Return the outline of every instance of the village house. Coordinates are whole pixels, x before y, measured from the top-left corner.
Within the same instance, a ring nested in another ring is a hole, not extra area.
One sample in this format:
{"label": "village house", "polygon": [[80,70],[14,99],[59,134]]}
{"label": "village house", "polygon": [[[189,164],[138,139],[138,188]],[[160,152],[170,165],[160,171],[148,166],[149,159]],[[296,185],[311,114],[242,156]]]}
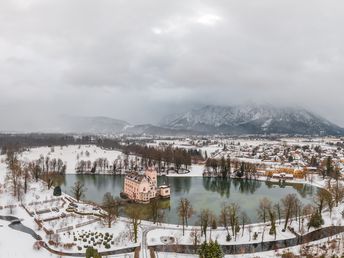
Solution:
{"label": "village house", "polygon": [[157,185],[157,171],[153,168],[148,168],[143,175],[136,172],[134,172],[127,174],[124,180],[124,189],[122,194],[126,197],[136,202],[147,203],[152,199],[160,197],[163,198],[170,198],[170,187],[166,185],[163,185],[159,187]]}

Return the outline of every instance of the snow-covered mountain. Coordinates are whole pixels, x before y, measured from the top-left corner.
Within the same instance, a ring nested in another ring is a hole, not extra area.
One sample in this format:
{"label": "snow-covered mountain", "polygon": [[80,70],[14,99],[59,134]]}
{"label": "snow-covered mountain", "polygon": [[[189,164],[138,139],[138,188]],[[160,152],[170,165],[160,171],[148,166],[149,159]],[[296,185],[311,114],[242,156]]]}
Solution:
{"label": "snow-covered mountain", "polygon": [[249,105],[227,106],[215,106],[209,105],[180,114],[174,114],[167,117],[161,122],[161,126],[178,130],[190,130],[199,132],[212,134],[216,133],[231,134],[291,134],[314,135],[340,135],[344,134],[344,129],[313,113],[301,108],[293,108],[289,107],[285,108],[268,105]]}
{"label": "snow-covered mountain", "polygon": [[159,125],[146,124],[132,125],[125,121],[106,117],[94,117],[64,116],[48,121],[41,125],[39,130],[33,130],[29,132],[37,131],[42,132],[107,134],[148,135],[166,135],[173,136],[205,134],[226,134],[230,135],[247,134],[289,134],[312,135],[344,135],[344,129],[315,114],[300,108],[284,108],[265,105],[215,106],[209,105],[180,114],[175,114],[165,117]]}

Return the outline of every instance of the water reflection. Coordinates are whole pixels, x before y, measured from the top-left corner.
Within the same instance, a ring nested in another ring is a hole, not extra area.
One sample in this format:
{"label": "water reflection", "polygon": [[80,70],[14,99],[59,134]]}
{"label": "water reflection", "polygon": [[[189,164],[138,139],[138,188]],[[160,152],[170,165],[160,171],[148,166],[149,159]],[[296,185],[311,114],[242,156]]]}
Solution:
{"label": "water reflection", "polygon": [[[158,178],[158,184],[170,184],[172,192],[170,200],[162,200],[158,205],[164,210],[165,216],[165,221],[171,223],[178,223],[177,209],[180,198],[188,198],[192,204],[196,212],[190,220],[190,224],[196,224],[201,209],[207,208],[218,214],[223,203],[235,202],[241,204],[241,209],[248,214],[252,222],[258,222],[256,211],[260,199],[266,197],[270,199],[274,204],[286,195],[290,193],[295,193],[304,204],[312,203],[312,195],[316,192],[316,188],[308,185],[298,184],[288,184],[281,182],[264,182],[255,180],[239,179],[206,178],[198,177],[167,177],[163,176]],[[110,192],[115,196],[119,197],[121,190],[122,192],[124,176],[102,175],[66,175],[62,187],[63,191],[71,194],[71,188],[76,181],[80,181],[85,185],[86,189],[85,198],[98,203],[102,201],[103,196],[106,192]],[[142,210],[149,210],[149,206],[142,206]]]}

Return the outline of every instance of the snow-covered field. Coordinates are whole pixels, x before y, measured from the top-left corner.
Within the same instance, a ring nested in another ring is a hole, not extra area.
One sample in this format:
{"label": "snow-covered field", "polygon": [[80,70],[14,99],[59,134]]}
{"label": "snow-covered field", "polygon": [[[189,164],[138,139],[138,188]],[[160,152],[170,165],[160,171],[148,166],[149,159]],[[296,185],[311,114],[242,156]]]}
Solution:
{"label": "snow-covered field", "polygon": [[[117,159],[123,156],[122,152],[114,150],[105,150],[101,148],[94,145],[70,145],[68,146],[55,146],[54,148],[46,147],[33,148],[27,151],[21,152],[20,158],[25,161],[29,161],[38,160],[40,156],[47,157],[47,156],[51,159],[60,159],[67,165],[67,169],[66,173],[72,174],[76,173],[75,170],[78,160],[89,160],[92,162],[99,158],[106,158],[109,162],[111,164]],[[85,155],[87,151],[90,155]]]}
{"label": "snow-covered field", "polygon": [[[51,147],[45,147],[33,148],[29,150],[25,151],[20,154],[20,159],[25,161],[29,161],[38,160],[41,156],[45,157],[49,157],[51,159],[61,159],[67,166],[66,174],[76,174],[75,168],[79,160],[89,160],[92,162],[99,158],[106,158],[111,165],[116,159],[124,159],[124,155],[122,152],[114,150],[105,150],[101,148],[94,145],[68,145],[70,146],[59,147],[55,146],[53,152]],[[191,173],[184,174],[170,173],[168,176],[172,177],[177,176],[187,177],[202,176],[204,165],[193,165],[189,168]],[[89,152],[89,156],[86,156],[85,152]],[[134,158],[131,154],[129,158]]]}

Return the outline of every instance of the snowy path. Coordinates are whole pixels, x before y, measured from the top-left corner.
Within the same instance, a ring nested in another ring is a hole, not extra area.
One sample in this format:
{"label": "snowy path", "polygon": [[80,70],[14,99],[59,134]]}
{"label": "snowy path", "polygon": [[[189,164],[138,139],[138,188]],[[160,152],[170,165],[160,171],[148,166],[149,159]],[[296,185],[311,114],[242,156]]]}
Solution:
{"label": "snowy path", "polygon": [[[252,244],[223,245],[220,246],[225,254],[243,254],[263,252],[297,246],[303,244],[312,242],[331,237],[344,232],[344,226],[332,226],[330,227],[322,228],[312,232],[300,237],[290,238],[292,239],[282,240],[270,241]],[[152,246],[156,252],[172,253],[176,253],[176,249],[175,245],[155,245],[157,246]],[[189,254],[195,254],[198,246],[188,245],[178,245],[178,253]]]}

